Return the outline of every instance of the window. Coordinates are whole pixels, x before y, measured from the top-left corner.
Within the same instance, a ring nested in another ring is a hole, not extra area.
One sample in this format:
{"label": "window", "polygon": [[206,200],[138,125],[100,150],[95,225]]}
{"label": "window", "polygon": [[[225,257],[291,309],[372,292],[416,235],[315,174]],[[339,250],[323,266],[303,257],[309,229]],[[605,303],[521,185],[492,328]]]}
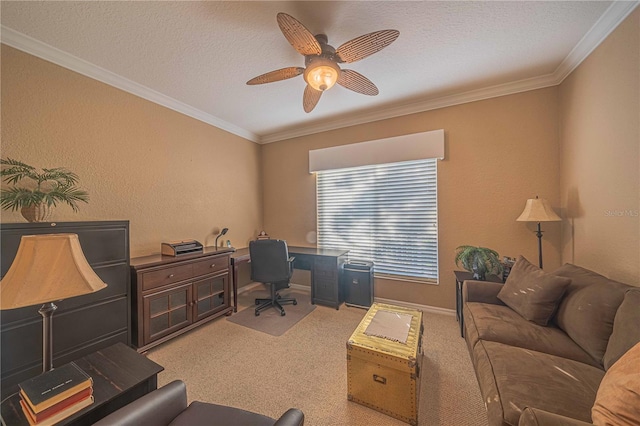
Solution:
{"label": "window", "polygon": [[374,261],[376,276],[403,277],[428,281],[437,281],[438,271],[437,240],[437,172],[436,159],[423,160],[322,171],[317,173],[318,246],[323,248],[348,249],[350,259],[368,259]]}

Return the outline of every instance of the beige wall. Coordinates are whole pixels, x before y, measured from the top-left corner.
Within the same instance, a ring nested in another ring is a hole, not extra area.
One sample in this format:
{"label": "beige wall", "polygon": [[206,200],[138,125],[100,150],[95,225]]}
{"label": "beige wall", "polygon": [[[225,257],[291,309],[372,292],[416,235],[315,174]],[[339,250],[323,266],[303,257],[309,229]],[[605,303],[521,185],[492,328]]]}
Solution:
{"label": "beige wall", "polygon": [[564,211],[562,256],[564,261],[578,264],[615,279],[631,284],[640,285],[640,164],[639,160],[640,134],[640,9],[637,9],[561,84],[559,93],[561,121],[561,151],[562,163],[561,186],[561,203]]}
{"label": "beige wall", "polygon": [[[552,270],[567,260],[623,281],[638,284],[640,259],[639,200],[640,90],[639,41],[640,13],[638,9],[560,86],[415,114],[260,146],[239,137],[52,64],[2,45],[2,158],[13,157],[39,167],[66,166],[80,175],[82,187],[88,190],[92,200],[75,215],[67,206],[57,208],[53,221],[130,219],[132,257],[157,252],[162,241],[193,237],[210,246],[221,226],[231,228],[227,236],[236,247],[243,247],[263,228],[273,236],[286,239],[292,245],[314,246],[307,234],[316,230],[315,176],[308,173],[308,150],[444,128],[446,137],[446,160],[438,162],[440,285],[376,279],[376,297],[453,309],[455,300],[453,255],[456,247],[463,244],[488,246],[507,256],[523,255],[536,263],[537,245],[533,224],[515,222],[527,199],[536,195],[546,198],[567,219],[562,223],[543,224],[545,269]],[[2,211],[2,222],[24,221],[18,214]],[[298,271],[293,281],[308,282],[309,272]],[[243,281],[248,281],[248,271],[242,270]]]}
{"label": "beige wall", "polygon": [[[262,208],[260,146],[254,143],[140,98],[6,46],[2,45],[2,135],[1,156],[20,160],[37,167],[65,166],[80,175],[81,185],[91,196],[89,204],[80,204],[80,212],[76,214],[67,206],[56,208],[52,221],[108,220],[123,219],[130,220],[131,255],[135,257],[160,251],[160,242],[193,238],[207,245],[213,245],[216,233],[222,226],[231,229],[225,237],[238,247],[246,246],[262,227]],[[23,222],[20,214],[2,211],[2,222]]]}
{"label": "beige wall", "polygon": [[[316,229],[315,175],[308,173],[308,150],[438,129],[445,129],[446,159],[438,163],[438,176],[440,284],[434,285],[376,279],[375,296],[451,309],[455,307],[454,253],[457,246],[465,244],[486,246],[496,250],[502,255],[515,256],[522,254],[537,264],[537,240],[533,232],[534,226],[514,221],[524,208],[525,200],[537,195],[548,199],[554,207],[559,206],[559,187],[557,88],[549,88],[395,118],[270,144],[263,146],[264,194],[264,223],[268,234],[285,239],[292,245],[313,246],[305,236]],[[560,265],[560,224],[552,223],[545,226],[544,248],[545,269],[552,270]]]}

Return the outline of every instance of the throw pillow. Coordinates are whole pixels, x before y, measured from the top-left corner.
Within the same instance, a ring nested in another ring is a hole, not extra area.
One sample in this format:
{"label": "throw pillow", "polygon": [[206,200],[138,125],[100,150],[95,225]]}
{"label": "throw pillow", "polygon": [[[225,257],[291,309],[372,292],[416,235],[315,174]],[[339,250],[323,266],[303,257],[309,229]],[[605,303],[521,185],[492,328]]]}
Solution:
{"label": "throw pillow", "polygon": [[568,278],[560,277],[546,273],[532,264],[521,255],[511,270],[506,282],[497,297],[508,306],[526,319],[542,326],[546,326],[553,315],[566,288],[572,281]]}
{"label": "throw pillow", "polygon": [[612,365],[606,373],[598,389],[594,405],[592,409],[592,422],[598,426],[636,426],[640,424],[640,343],[638,343]]}
{"label": "throw pillow", "polygon": [[626,292],[622,303],[616,313],[613,325],[613,331],[608,342],[607,348],[603,359],[605,369],[609,369],[619,358],[638,342],[640,342],[640,289],[631,289]]}
{"label": "throw pillow", "polygon": [[572,280],[561,301],[554,319],[559,328],[566,332],[569,337],[603,366],[603,360],[614,325],[614,319],[619,308],[625,297],[625,293],[631,286],[609,279],[597,273],[575,265],[566,264],[551,273],[555,275],[568,278]]}

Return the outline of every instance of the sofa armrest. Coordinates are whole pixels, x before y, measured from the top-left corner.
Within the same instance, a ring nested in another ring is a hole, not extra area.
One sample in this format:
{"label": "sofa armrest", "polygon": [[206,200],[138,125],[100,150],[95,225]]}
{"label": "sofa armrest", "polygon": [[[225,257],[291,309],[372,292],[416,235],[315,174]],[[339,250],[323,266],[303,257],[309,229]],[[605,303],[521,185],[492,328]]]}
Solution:
{"label": "sofa armrest", "polygon": [[167,425],[184,410],[187,408],[187,400],[186,385],[181,380],[176,380],[130,403],[100,420],[93,426],[110,426],[114,425],[123,426],[134,426],[146,424],[161,425]]}
{"label": "sofa armrest", "polygon": [[497,296],[504,284],[487,281],[465,280],[463,284],[462,294],[463,298],[463,303],[472,302],[488,303],[490,304],[505,305]]}
{"label": "sofa armrest", "polygon": [[304,415],[302,411],[298,409],[291,408],[280,417],[273,426],[304,426]]}
{"label": "sofa armrest", "polygon": [[520,416],[518,426],[593,426],[589,423],[587,423],[580,420],[574,419],[557,414],[552,413],[539,409],[527,407]]}

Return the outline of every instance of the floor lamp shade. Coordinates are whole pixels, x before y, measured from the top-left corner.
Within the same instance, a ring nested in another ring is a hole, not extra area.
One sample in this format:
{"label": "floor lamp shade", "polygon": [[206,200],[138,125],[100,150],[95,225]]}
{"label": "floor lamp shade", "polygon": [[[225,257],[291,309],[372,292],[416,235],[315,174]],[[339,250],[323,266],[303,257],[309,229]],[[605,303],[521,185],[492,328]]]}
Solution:
{"label": "floor lamp shade", "polygon": [[77,234],[46,234],[44,235],[31,235],[22,237],[16,256],[9,270],[0,283],[0,306],[1,310],[12,309],[61,300],[94,292],[102,289],[107,286],[96,274],[88,263],[81,248]]}
{"label": "floor lamp shade", "polygon": [[534,199],[528,199],[524,209],[520,216],[516,219],[517,221],[530,222],[537,222],[537,229],[536,233],[538,240],[539,267],[543,268],[542,253],[542,243],[541,241],[543,232],[541,228],[540,222],[562,221],[562,220],[555,212],[549,203],[546,199],[541,199],[537,197]]}
{"label": "floor lamp shade", "polygon": [[524,209],[520,216],[516,220],[518,221],[533,222],[561,221],[561,218],[554,211],[549,203],[546,199],[541,199],[536,197],[535,199],[528,199]]}
{"label": "floor lamp shade", "polygon": [[84,256],[77,234],[45,234],[22,236],[17,253],[9,270],[0,282],[0,310],[6,310],[41,304],[43,304],[39,311],[43,318],[43,372],[52,369],[52,315],[57,308],[53,302],[98,291],[107,286],[95,273]]}

